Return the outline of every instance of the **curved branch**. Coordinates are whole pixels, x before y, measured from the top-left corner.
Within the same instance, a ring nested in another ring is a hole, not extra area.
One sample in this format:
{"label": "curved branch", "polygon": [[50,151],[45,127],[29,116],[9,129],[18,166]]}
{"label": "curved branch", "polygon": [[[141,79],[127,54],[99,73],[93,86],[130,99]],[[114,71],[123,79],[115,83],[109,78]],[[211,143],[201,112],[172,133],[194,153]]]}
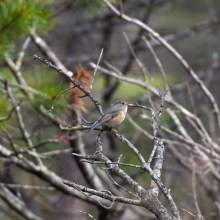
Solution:
{"label": "curved branch", "polygon": [[220,133],[220,115],[218,106],[216,101],[214,97],[210,91],[209,91],[205,85],[202,80],[199,79],[199,78],[189,65],[177,51],[166,41],[156,32],[148,26],[142,22],[136,19],[134,19],[124,14],[123,14],[114,7],[111,3],[106,0],[103,0],[104,2],[110,10],[114,12],[117,16],[121,18],[142,28],[150,34],[174,56],[182,65],[193,79],[200,87],[210,102],[213,107],[216,118],[219,131]]}

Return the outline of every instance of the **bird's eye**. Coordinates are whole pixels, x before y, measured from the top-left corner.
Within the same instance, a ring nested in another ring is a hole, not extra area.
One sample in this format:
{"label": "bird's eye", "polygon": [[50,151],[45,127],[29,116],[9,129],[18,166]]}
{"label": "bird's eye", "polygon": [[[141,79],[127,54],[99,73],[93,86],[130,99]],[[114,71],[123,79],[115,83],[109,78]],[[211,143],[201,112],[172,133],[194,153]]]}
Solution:
{"label": "bird's eye", "polygon": [[123,105],[126,103],[122,102],[122,106]]}

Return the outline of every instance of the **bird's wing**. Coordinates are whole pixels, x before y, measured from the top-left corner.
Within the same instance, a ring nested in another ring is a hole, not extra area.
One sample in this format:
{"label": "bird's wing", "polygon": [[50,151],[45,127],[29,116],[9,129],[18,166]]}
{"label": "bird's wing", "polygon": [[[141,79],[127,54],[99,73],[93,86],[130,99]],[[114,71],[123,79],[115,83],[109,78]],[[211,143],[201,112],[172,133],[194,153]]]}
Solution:
{"label": "bird's wing", "polygon": [[93,130],[94,128],[100,124],[100,125],[105,123],[106,122],[107,122],[113,118],[118,116],[120,113],[121,112],[114,113],[108,114],[108,111],[103,115],[95,122],[94,123],[92,126],[92,127],[89,131],[89,132]]}
{"label": "bird's wing", "polygon": [[118,112],[112,113],[110,113],[110,114],[106,112],[100,120],[101,122],[101,124],[103,124],[107,122],[113,118],[117,117],[120,113],[121,112],[116,111]]}

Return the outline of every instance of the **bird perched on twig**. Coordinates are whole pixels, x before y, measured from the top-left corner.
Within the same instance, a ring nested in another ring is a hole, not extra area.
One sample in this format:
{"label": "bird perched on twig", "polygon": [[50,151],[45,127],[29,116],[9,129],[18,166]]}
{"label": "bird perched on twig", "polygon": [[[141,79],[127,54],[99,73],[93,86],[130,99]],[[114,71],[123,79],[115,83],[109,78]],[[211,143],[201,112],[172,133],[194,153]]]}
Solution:
{"label": "bird perched on twig", "polygon": [[92,126],[92,127],[89,131],[89,132],[93,130],[96,126],[100,125],[104,125],[110,127],[114,127],[121,123],[122,123],[125,118],[127,111],[127,110],[129,103],[128,103],[123,100],[119,100],[115,102],[115,104],[106,111]]}

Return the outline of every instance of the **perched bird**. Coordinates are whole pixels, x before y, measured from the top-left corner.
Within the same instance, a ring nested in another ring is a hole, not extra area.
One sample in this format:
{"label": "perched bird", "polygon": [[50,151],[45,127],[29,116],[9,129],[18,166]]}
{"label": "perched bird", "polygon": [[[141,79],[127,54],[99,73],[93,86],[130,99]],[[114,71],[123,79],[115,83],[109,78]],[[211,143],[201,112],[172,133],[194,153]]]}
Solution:
{"label": "perched bird", "polygon": [[109,127],[114,127],[121,123],[122,123],[125,118],[127,111],[127,110],[129,103],[128,103],[123,100],[119,100],[115,102],[115,104],[106,111],[92,126],[92,127],[89,131],[89,132],[93,130],[96,126],[101,125],[105,125]]}

